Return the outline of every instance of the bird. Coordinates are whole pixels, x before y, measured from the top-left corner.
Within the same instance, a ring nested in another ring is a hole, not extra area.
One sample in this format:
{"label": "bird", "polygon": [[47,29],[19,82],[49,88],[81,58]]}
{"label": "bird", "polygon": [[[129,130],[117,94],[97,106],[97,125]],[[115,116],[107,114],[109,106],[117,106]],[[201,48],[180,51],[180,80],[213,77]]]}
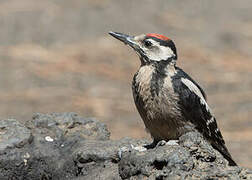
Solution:
{"label": "bird", "polygon": [[130,46],[136,53],[139,57],[140,61],[140,67],[133,77],[132,85],[132,89],[135,105],[145,125],[147,131],[151,134],[153,141],[147,148],[153,148],[161,141],[175,140],[187,132],[199,132],[215,149],[219,151],[228,162],[230,166],[235,166],[237,165],[230,154],[226,146],[222,135],[217,125],[216,119],[207,103],[207,98],[204,91],[197,82],[192,79],[189,75],[176,65],[176,62],[178,58],[177,51],[175,44],[171,39],[163,35],[154,33],[142,34],[137,36],[133,36],[122,33],[114,32],[110,31],[109,34],[115,38]]}

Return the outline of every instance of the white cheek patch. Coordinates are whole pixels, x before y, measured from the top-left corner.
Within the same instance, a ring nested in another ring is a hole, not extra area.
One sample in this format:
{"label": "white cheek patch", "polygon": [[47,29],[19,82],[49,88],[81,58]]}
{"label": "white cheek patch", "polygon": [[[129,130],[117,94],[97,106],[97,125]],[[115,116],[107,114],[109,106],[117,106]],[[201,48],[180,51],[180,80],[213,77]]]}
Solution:
{"label": "white cheek patch", "polygon": [[143,47],[144,51],[146,52],[146,56],[150,59],[156,61],[166,60],[167,59],[176,55],[174,53],[171,49],[171,48],[164,46],[162,46],[158,43],[160,42],[157,42],[151,39],[148,40],[153,44],[153,47],[149,49],[145,47]]}
{"label": "white cheek patch", "polygon": [[174,53],[171,49],[171,48],[163,46],[160,46],[160,52],[161,52],[159,56],[161,59],[165,60],[176,55]]}
{"label": "white cheek patch", "polygon": [[185,85],[193,92],[198,96],[200,97],[200,100],[201,104],[205,105],[206,108],[209,113],[210,111],[208,104],[207,104],[205,99],[204,98],[204,97],[199,89],[193,82],[188,79],[184,78],[181,78],[181,80],[183,83]]}

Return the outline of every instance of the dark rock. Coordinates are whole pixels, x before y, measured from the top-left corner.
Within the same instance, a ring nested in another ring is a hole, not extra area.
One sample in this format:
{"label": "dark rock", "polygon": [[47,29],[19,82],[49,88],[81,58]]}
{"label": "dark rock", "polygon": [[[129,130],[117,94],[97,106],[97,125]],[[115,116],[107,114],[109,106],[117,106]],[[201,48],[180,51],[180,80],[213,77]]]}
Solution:
{"label": "dark rock", "polygon": [[225,159],[206,142],[199,133],[188,133],[180,137],[178,145],[167,145],[161,146],[141,152],[135,150],[134,146],[143,145],[146,141],[127,138],[115,141],[108,138],[110,134],[105,124],[99,122],[92,118],[84,118],[79,116],[75,113],[61,113],[43,114],[37,113],[33,117],[25,126],[21,124],[16,120],[10,119],[0,121],[0,179],[41,179],[45,180],[54,179],[72,179],[76,180],[87,179],[225,179],[248,179],[252,178],[252,171],[248,169],[240,167],[230,167]]}
{"label": "dark rock", "polygon": [[69,113],[56,113],[46,114],[36,113],[33,117],[33,122],[30,122],[30,125],[39,128],[45,128],[50,130],[54,129],[57,136],[79,136],[82,138],[86,139],[107,140],[109,139],[110,133],[107,129],[106,125],[104,123],[100,122],[93,118],[85,118],[78,116],[78,114],[71,112]]}
{"label": "dark rock", "polygon": [[23,125],[14,119],[8,119],[6,120],[1,120],[0,123],[0,154],[1,154],[8,149],[12,149],[16,147],[18,148],[22,147],[26,144],[30,142],[32,139],[32,135],[30,131]]}
{"label": "dark rock", "polygon": [[[219,152],[215,151],[202,137],[199,133],[192,132],[186,134],[181,137],[179,141],[179,145],[167,145],[151,149],[145,152],[139,152],[135,151],[130,153],[123,157],[119,163],[119,172],[122,179],[132,178],[139,179],[148,177],[148,179],[161,179],[165,178],[170,179],[192,179],[197,178],[208,179],[231,178],[237,179],[241,178],[241,174],[240,174],[243,169],[239,167],[232,167],[228,166],[228,162],[221,156]],[[252,178],[252,174],[246,176]]]}
{"label": "dark rock", "polygon": [[0,147],[2,152],[4,152],[0,157],[0,179],[70,179],[77,176],[79,170],[73,158],[73,155],[76,149],[87,140],[108,140],[110,134],[107,129],[105,124],[101,123],[94,119],[88,118],[83,118],[74,113],[62,113],[42,114],[38,113],[33,116],[31,121],[26,124],[27,128],[16,121],[12,119],[0,121],[1,135]]}

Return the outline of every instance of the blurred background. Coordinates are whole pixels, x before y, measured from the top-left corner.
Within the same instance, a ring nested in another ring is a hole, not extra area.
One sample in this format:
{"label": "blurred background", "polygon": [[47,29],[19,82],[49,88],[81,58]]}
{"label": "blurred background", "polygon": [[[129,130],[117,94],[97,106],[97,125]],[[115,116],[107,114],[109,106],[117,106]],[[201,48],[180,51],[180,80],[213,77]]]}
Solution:
{"label": "blurred background", "polygon": [[112,133],[112,139],[118,139],[126,136],[136,138],[149,138],[149,135],[145,132],[143,123],[135,108],[131,90],[131,80],[140,63],[137,57],[133,51],[108,35],[107,32],[111,30],[135,35],[152,32],[163,34],[174,40],[177,46],[179,58],[178,65],[191,75],[205,90],[208,96],[208,101],[216,117],[227,144],[228,148],[236,161],[243,166],[252,168],[252,47],[252,3],[248,0],[239,1],[233,0],[217,1],[219,0],[205,1],[193,0],[189,1],[145,0],[50,0],[37,1],[33,0],[0,0],[0,118],[16,118],[22,122],[30,120],[33,113],[38,112],[48,113],[53,112],[76,112],[83,116],[94,117],[106,123]]}

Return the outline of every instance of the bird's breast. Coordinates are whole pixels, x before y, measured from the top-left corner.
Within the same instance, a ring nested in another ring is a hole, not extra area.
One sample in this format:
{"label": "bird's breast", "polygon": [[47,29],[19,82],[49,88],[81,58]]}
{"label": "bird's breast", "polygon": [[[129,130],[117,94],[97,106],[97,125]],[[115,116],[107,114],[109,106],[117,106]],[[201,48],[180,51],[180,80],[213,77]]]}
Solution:
{"label": "bird's breast", "polygon": [[149,119],[157,119],[158,117],[163,118],[166,116],[167,118],[178,112],[175,112],[178,107],[178,95],[174,92],[172,84],[172,78],[168,75],[161,75],[156,73],[154,68],[150,66],[140,68],[134,79],[133,93],[134,95],[135,103],[146,112],[146,117]]}
{"label": "bird's breast", "polygon": [[133,93],[141,97],[144,102],[148,101],[148,100],[151,96],[151,85],[152,77],[155,71],[154,67],[150,66],[142,66],[136,74],[135,74],[132,86],[133,88]]}
{"label": "bird's breast", "polygon": [[[148,110],[153,110],[161,108],[162,105],[171,106],[176,102],[177,102],[178,97],[174,91],[173,88],[172,81],[171,77],[167,74],[166,73],[160,74],[160,73],[156,71],[155,67],[154,67],[150,65],[149,66],[145,66],[141,67],[137,73],[135,74],[134,79],[132,85],[133,90],[133,94],[140,98],[139,100],[143,101],[144,105],[144,107]],[[137,100],[139,99],[134,99]]]}
{"label": "bird's breast", "polygon": [[139,69],[139,71],[135,74],[132,86],[133,94],[136,106],[144,122],[146,127],[150,132],[152,136],[165,137],[163,136],[170,137],[176,137],[175,130],[179,125],[177,120],[181,115],[178,104],[178,95],[174,92],[172,84],[172,80],[168,73],[166,74],[159,74],[153,66],[144,66]]}

